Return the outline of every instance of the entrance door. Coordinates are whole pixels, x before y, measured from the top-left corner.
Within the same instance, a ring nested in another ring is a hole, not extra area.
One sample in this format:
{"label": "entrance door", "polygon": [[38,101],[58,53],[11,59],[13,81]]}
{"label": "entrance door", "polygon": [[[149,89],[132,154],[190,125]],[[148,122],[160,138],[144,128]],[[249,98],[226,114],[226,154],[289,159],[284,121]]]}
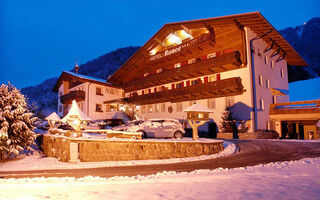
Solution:
{"label": "entrance door", "polygon": [[288,123],[284,122],[282,122],[281,125],[281,136],[282,138],[286,138],[288,134],[288,126],[287,128]]}
{"label": "entrance door", "polygon": [[302,140],[306,139],[304,137],[304,126],[301,124],[299,124],[299,138]]}

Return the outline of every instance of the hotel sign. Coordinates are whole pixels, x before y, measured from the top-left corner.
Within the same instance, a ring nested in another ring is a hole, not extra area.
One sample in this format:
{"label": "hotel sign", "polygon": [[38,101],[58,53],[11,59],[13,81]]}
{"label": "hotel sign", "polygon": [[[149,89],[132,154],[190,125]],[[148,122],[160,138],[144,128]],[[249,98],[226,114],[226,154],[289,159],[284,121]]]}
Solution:
{"label": "hotel sign", "polygon": [[175,53],[179,52],[185,48],[189,46],[189,43],[185,43],[187,44],[181,44],[171,49],[168,49],[164,51],[160,52],[159,53],[154,55],[150,57],[150,61],[153,61],[167,56]]}

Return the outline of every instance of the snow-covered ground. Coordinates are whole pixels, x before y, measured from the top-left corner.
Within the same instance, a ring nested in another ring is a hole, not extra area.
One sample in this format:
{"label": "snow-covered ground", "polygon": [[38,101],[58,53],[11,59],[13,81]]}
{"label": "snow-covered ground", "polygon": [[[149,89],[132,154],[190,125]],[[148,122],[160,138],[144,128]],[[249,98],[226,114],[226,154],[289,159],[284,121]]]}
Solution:
{"label": "snow-covered ground", "polygon": [[[121,166],[148,165],[155,164],[164,164],[185,162],[196,161],[215,158],[224,156],[232,154],[236,151],[236,146],[230,142],[224,141],[223,146],[224,144],[225,150],[217,154],[200,156],[199,157],[179,158],[172,159],[152,160],[144,160],[122,161],[116,161],[94,162],[90,162],[68,163],[59,161],[55,158],[42,156],[39,152],[35,151],[33,155],[29,156],[23,156],[21,159],[0,164],[0,171],[25,171],[34,170],[57,169],[65,169],[88,168],[106,167]],[[212,142],[212,139],[206,139],[202,138],[198,141],[205,142]],[[191,142],[192,142],[190,138],[186,138],[178,141]],[[150,139],[150,141],[159,141],[159,139]],[[161,141],[171,141],[167,139]],[[172,139],[172,141],[177,141],[177,140]]]}
{"label": "snow-covered ground", "polygon": [[147,176],[121,177],[102,178],[89,176],[82,178],[65,177],[61,178],[34,178],[12,179],[0,179],[0,199],[131,199],[194,199],[250,199],[304,199],[313,200],[320,199],[320,158],[308,158],[297,161],[276,162],[270,164],[230,169],[200,170],[187,173],[165,172]]}

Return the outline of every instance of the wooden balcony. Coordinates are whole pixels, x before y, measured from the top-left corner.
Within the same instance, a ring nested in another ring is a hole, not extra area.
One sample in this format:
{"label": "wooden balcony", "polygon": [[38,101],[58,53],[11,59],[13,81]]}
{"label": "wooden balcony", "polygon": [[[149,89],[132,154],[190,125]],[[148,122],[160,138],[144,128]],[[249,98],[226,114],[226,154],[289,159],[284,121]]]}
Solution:
{"label": "wooden balcony", "polygon": [[241,82],[241,78],[235,77],[236,78],[231,78],[217,81],[200,84],[179,88],[170,90],[166,90],[158,92],[142,95],[135,95],[129,98],[128,99],[129,103],[132,103],[140,105],[165,102],[178,102],[194,100],[210,98],[224,97],[227,96],[240,95],[245,91]]}
{"label": "wooden balcony", "polygon": [[63,104],[68,104],[72,103],[72,100],[81,101],[85,100],[85,93],[84,91],[76,90],[74,91],[72,91],[67,94],[61,96],[60,98],[60,102]]}
{"label": "wooden balcony", "polygon": [[232,70],[240,68],[242,63],[240,57],[240,53],[237,51],[222,55],[212,58],[195,62],[196,63],[186,65],[179,68],[170,69],[157,74],[153,74],[144,78],[131,81],[125,84],[124,87],[125,92],[129,92],[141,89],[169,83],[206,75]]}
{"label": "wooden balcony", "polygon": [[309,101],[304,101],[290,102],[282,103],[270,104],[270,112],[269,110],[270,115],[289,114],[308,114],[319,113],[320,115],[320,100],[311,100]]}

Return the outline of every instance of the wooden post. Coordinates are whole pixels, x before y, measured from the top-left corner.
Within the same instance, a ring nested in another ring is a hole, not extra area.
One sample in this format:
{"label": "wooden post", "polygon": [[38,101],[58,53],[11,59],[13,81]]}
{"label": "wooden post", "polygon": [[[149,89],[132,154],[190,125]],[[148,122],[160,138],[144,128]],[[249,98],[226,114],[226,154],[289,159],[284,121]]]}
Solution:
{"label": "wooden post", "polygon": [[198,127],[206,123],[206,121],[200,121],[188,120],[189,123],[193,130],[192,134],[193,138],[193,140],[197,140],[199,138],[198,133]]}

